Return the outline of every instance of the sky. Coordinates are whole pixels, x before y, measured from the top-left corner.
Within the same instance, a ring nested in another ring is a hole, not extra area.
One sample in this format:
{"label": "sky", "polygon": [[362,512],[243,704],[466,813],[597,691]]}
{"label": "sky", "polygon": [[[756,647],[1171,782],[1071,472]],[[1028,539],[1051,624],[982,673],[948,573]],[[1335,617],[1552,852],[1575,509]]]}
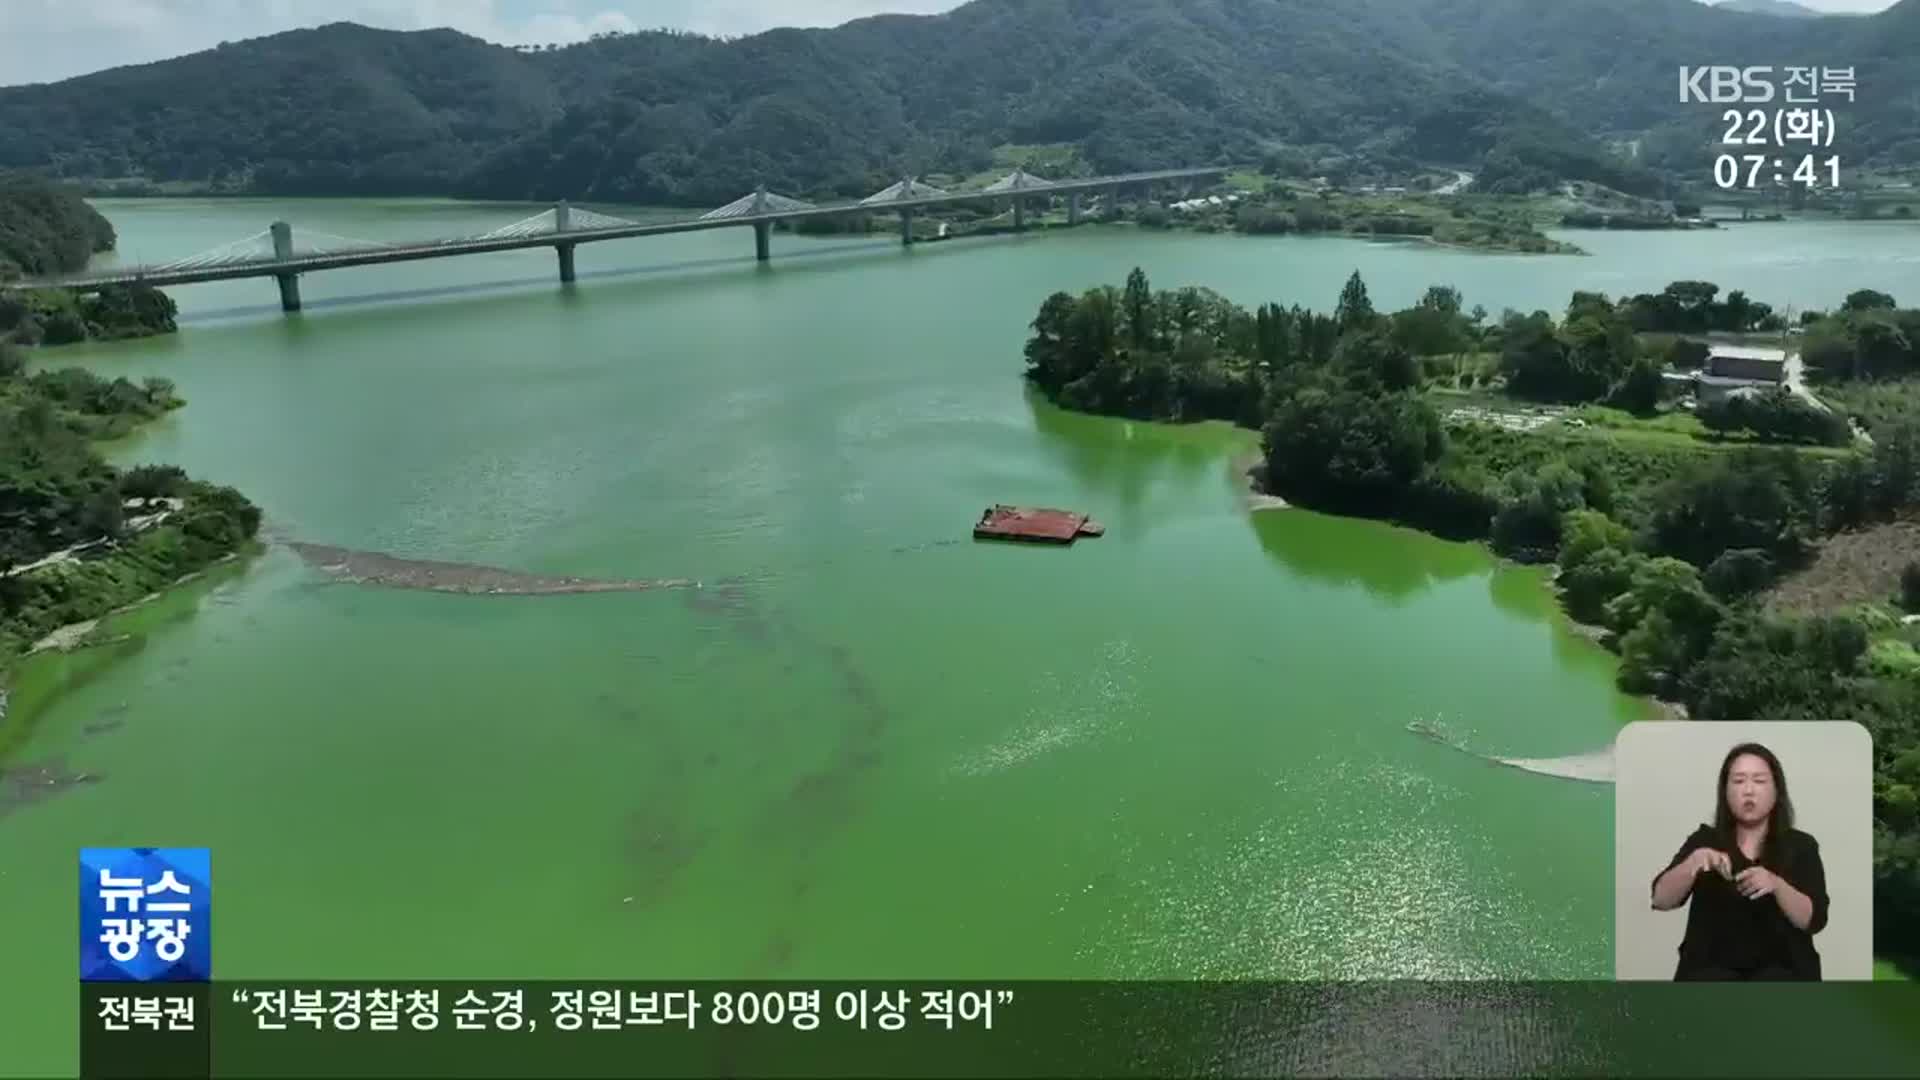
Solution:
{"label": "sky", "polygon": [[[511,44],[576,42],[600,31],[675,28],[716,35],[745,35],[777,26],[828,26],[880,12],[931,13],[956,7],[959,0],[0,0],[0,85],[53,81],[110,67],[149,62],[210,48],[220,43],[342,20],[402,30],[449,27],[495,42]],[[1879,10],[1891,0],[1798,0],[1809,7],[1832,12]]]}

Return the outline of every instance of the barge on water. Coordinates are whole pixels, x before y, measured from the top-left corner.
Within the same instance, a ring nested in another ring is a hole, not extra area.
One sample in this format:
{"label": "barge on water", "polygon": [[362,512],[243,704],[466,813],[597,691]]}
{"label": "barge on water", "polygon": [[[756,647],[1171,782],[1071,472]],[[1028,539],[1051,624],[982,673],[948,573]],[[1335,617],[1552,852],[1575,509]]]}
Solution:
{"label": "barge on water", "polygon": [[1085,514],[1057,509],[1021,507],[997,504],[985,510],[972,530],[975,539],[1007,540],[1036,543],[1069,544],[1080,536],[1097,537],[1104,534],[1104,527]]}

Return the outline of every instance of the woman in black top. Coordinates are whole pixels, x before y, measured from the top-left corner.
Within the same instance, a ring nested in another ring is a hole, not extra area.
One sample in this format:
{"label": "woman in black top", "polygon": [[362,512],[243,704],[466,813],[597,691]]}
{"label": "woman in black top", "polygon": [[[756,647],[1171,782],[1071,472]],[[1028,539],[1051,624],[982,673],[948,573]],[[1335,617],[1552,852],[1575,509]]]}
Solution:
{"label": "woman in black top", "polygon": [[1777,757],[1762,744],[1746,743],[1731,748],[1720,767],[1714,823],[1697,828],[1652,885],[1652,907],[1668,911],[1691,901],[1675,980],[1821,979],[1820,958],[1811,938],[1827,925],[1828,905],[1823,866],[1815,838],[1794,828],[1786,778]]}

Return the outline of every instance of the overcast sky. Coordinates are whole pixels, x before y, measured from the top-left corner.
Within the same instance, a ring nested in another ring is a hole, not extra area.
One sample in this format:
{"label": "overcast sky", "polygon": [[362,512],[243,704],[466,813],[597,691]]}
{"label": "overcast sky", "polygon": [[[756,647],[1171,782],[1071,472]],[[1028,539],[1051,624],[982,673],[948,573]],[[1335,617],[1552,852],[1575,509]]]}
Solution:
{"label": "overcast sky", "polygon": [[[216,46],[221,40],[236,40],[342,20],[395,29],[450,27],[493,41],[511,44],[574,41],[600,31],[670,27],[720,35],[746,34],[781,25],[826,26],[881,12],[932,13],[957,6],[958,0],[0,0],[0,85],[52,81],[110,67],[154,61]],[[1805,5],[1827,11],[1879,10],[1891,0],[1799,0]]]}

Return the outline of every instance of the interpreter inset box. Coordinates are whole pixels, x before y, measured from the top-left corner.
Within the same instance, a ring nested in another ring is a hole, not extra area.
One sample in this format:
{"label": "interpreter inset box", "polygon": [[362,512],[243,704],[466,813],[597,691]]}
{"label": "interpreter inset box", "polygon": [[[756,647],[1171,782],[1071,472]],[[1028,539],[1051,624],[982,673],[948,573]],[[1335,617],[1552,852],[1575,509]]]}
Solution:
{"label": "interpreter inset box", "polygon": [[1628,725],[1615,745],[1615,970],[1617,979],[1694,981],[1861,980],[1872,978],[1872,741],[1866,729],[1852,722],[1724,722],[1652,721]]}

